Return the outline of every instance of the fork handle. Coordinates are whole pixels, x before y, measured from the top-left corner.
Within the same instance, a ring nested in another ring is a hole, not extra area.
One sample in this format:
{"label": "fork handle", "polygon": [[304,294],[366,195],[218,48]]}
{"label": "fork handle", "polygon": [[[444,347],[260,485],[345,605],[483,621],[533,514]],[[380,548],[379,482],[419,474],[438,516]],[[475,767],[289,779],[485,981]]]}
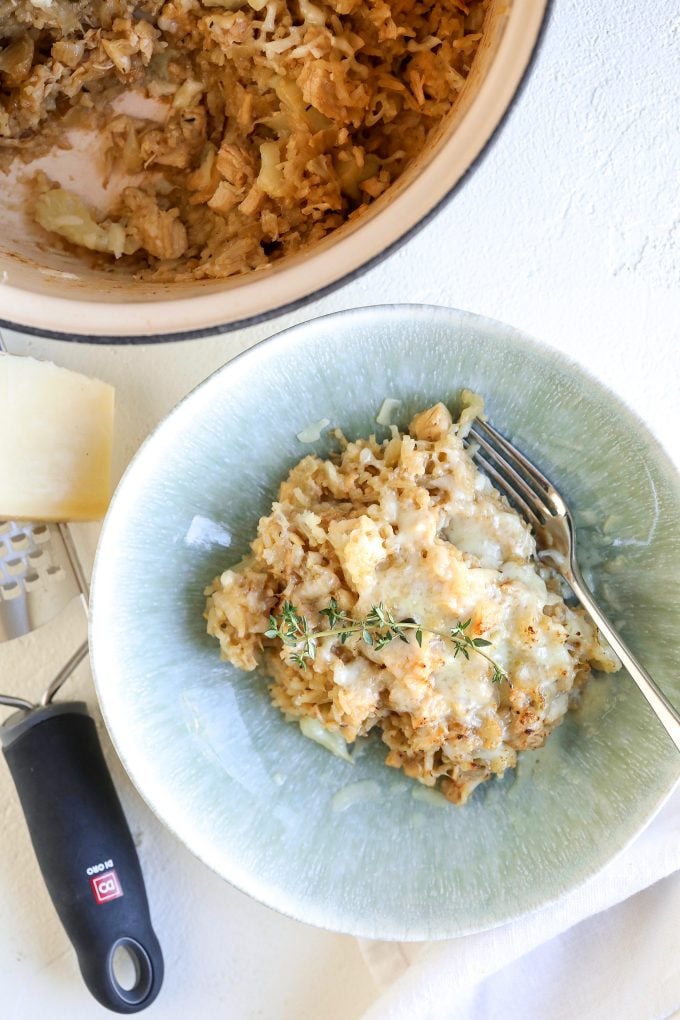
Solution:
{"label": "fork handle", "polygon": [[630,651],[616,630],[596,604],[593,597],[579,573],[573,570],[573,576],[569,578],[569,582],[576,596],[618,657],[664,727],[676,747],[680,752],[680,713],[670,702],[651,677]]}

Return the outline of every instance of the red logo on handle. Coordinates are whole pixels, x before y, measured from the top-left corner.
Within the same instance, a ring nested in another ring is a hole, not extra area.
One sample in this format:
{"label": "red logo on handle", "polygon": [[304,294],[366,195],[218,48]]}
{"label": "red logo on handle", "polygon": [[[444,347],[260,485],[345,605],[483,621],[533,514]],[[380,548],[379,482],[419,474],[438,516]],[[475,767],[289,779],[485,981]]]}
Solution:
{"label": "red logo on handle", "polygon": [[101,904],[116,899],[123,896],[123,891],[115,869],[112,869],[89,879],[90,883],[96,903]]}

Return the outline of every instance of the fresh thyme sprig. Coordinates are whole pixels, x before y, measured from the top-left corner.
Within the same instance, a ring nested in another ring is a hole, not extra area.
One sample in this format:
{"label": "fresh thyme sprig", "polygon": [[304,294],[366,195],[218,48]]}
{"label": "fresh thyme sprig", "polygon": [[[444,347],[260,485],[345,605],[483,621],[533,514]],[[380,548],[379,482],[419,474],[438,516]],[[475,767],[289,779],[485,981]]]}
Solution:
{"label": "fresh thyme sprig", "polygon": [[504,679],[508,679],[506,672],[486,653],[481,649],[492,646],[490,641],[480,638],[473,638],[466,632],[471,623],[471,619],[466,620],[450,630],[451,641],[454,645],[454,658],[461,654],[469,660],[471,649],[490,663],[493,669],[492,682],[499,682]]}
{"label": "fresh thyme sprig", "polygon": [[264,637],[281,640],[283,644],[294,649],[289,661],[303,670],[307,668],[307,661],[315,660],[318,640],[327,637],[336,636],[343,645],[352,634],[358,634],[365,643],[379,651],[394,639],[409,643],[409,632],[413,631],[416,642],[422,648],[423,633],[433,634],[453,644],[455,658],[461,655],[468,661],[472,651],[484,658],[492,667],[492,682],[508,680],[507,674],[484,649],[491,646],[491,642],[482,638],[473,638],[468,632],[472,619],[460,622],[446,633],[425,627],[413,620],[396,621],[392,613],[381,603],[375,605],[363,619],[354,619],[338,606],[336,599],[331,598],[328,607],[320,611],[320,615],[328,619],[328,629],[313,630],[305,616],[289,601],[284,602],[280,616],[270,615],[269,626]]}

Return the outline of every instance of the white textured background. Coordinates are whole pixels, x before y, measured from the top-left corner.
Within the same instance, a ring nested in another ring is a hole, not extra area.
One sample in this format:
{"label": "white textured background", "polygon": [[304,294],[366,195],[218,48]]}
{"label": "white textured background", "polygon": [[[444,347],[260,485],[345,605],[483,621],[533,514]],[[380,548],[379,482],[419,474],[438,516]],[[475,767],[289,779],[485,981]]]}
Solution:
{"label": "white textured background", "polygon": [[[409,244],[363,278],[292,316],[219,338],[136,349],[63,344],[6,334],[10,350],[46,357],[115,383],[118,393],[117,468],[120,472],[148,431],[185,392],[233,354],[283,326],[336,309],[377,302],[407,300],[455,305],[508,321],[568,353],[614,389],[647,422],[680,466],[680,209],[677,196],[680,165],[680,10],[675,0],[640,1],[554,0],[551,20],[528,85],[483,163],[444,211]],[[210,874],[161,828],[109,757],[139,847],[157,929],[166,955],[166,985],[149,1017],[290,1020],[352,1020],[361,1016],[377,992],[355,942],[294,923],[253,903]],[[83,1020],[108,1015],[89,999],[78,979],[73,955],[42,887],[6,769],[0,765],[0,977],[3,1018],[29,1020],[41,1014],[53,1020]],[[47,657],[42,636],[0,647],[1,689],[37,694],[51,677],[52,666],[76,646],[81,623],[74,615],[69,625],[53,630]],[[86,666],[68,693],[93,698]],[[80,527],[79,538],[87,556],[94,547],[96,528]]]}

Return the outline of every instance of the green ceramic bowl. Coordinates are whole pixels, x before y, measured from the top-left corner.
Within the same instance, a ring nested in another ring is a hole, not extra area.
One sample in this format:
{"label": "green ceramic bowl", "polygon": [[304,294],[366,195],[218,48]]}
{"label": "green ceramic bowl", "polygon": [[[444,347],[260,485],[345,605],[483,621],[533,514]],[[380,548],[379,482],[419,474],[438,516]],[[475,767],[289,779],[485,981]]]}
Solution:
{"label": "green ceramic bowl", "polygon": [[[579,710],[571,714],[542,750],[521,755],[518,770],[483,786],[464,809],[429,802],[423,788],[383,764],[383,746],[376,740],[354,765],[344,762],[302,736],[268,701],[266,678],[243,674],[219,660],[216,643],[205,635],[203,587],[244,553],[287,470],[310,449],[295,438],[303,427],[325,416],[351,436],[368,435],[385,396],[401,399],[401,425],[417,410],[439,399],[454,405],[463,386],[485,394],[490,418],[561,486],[577,512],[579,555],[606,611],[669,697],[680,702],[680,599],[680,495],[675,470],[649,432],[610,392],[574,364],[505,325],[444,308],[404,305],[353,310],[301,324],[246,352],[203,383],[174,410],[139,451],[115,495],[102,535],[93,582],[91,639],[96,684],[107,726],[130,776],[153,810],[196,855],[227,880],[264,903],[300,920],[355,935],[403,940],[451,937],[493,926],[553,901],[596,873],[642,829],[671,791],[680,776],[680,757],[626,674],[594,678]],[[323,439],[314,448],[325,455],[330,445]]]}

